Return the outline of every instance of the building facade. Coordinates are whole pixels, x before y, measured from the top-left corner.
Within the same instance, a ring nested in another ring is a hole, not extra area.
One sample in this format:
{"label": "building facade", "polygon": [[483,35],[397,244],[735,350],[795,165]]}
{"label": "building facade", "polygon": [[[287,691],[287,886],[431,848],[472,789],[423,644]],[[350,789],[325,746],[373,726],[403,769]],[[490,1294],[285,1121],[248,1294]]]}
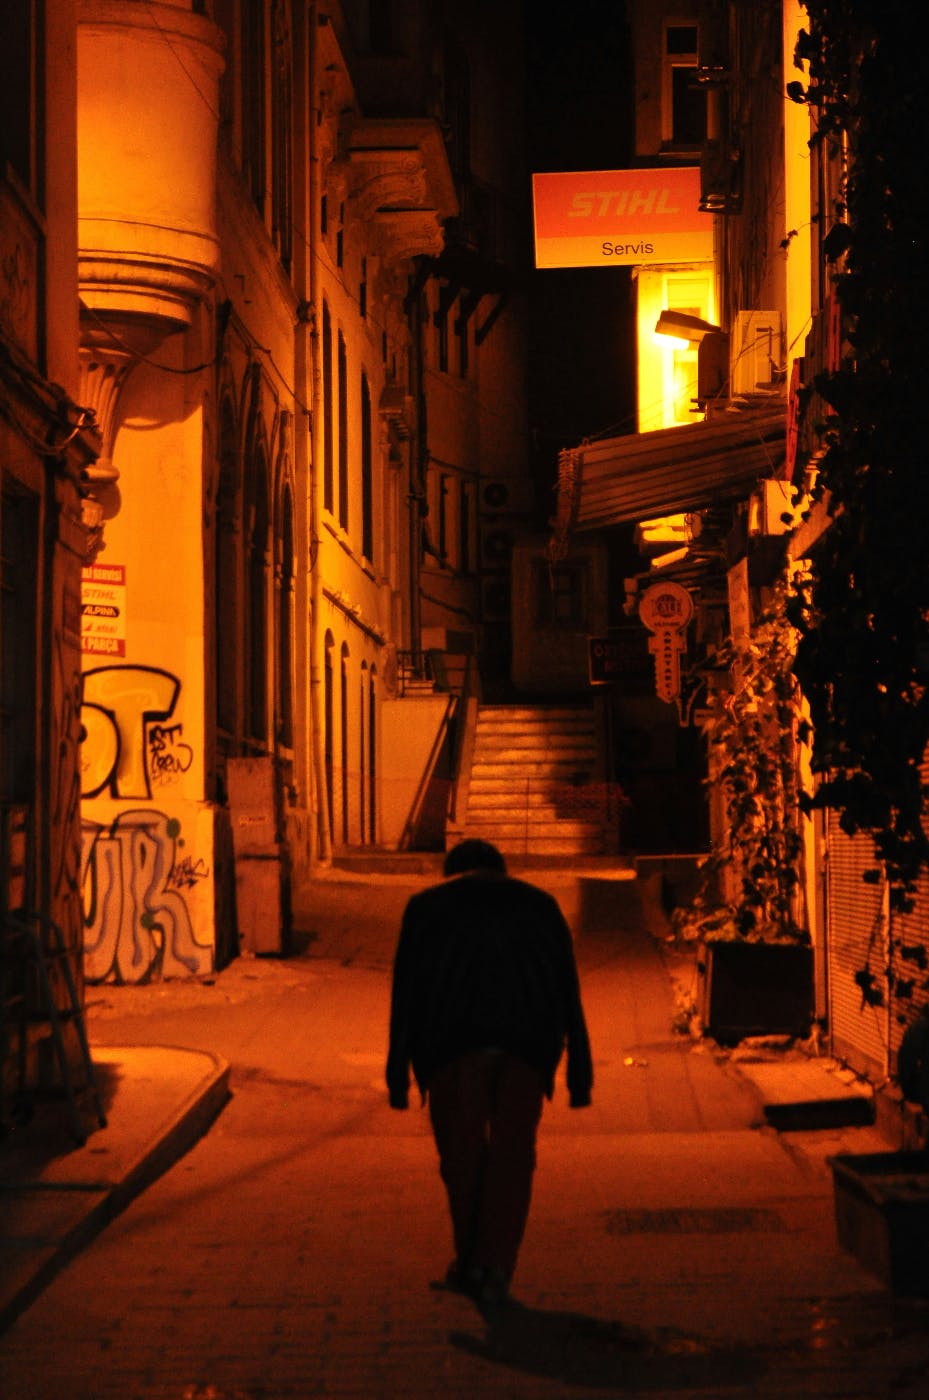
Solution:
{"label": "building facade", "polygon": [[526,478],[524,356],[519,308],[520,146],[519,101],[519,29],[496,24],[490,6],[307,4],[283,0],[170,0],[143,6],[88,0],[79,6],[78,167],[82,390],[105,439],[94,492],[105,520],[102,547],[84,577],[82,888],[88,977],[121,981],[206,974],[241,948],[270,953],[286,947],[293,892],[319,864],[358,848],[441,844],[459,694],[506,665],[509,615],[487,588],[508,562],[480,558],[485,519],[508,525]]}
{"label": "building facade", "polygon": [[[835,288],[844,271],[840,227],[854,130],[817,140],[816,104],[788,100],[788,85],[811,77],[794,55],[810,17],[795,0],[763,6],[712,0],[708,3],[627,6],[635,69],[637,167],[650,170],[690,168],[699,173],[698,206],[712,230],[712,256],[636,267],[639,433],[590,443],[563,454],[557,538],[562,549],[631,525],[648,569],[626,585],[626,614],[644,619],[639,602],[652,587],[688,604],[682,625],[653,631],[652,641],[671,658],[655,678],[667,712],[706,744],[706,799],[711,851],[731,855],[732,789],[725,784],[741,760],[725,737],[736,729],[718,717],[737,714],[771,631],[771,609],[829,529],[828,511],[808,500],[826,444],[829,409],[816,391],[817,376],[854,361]],[[926,1004],[925,964],[929,932],[924,876],[908,913],[894,912],[871,836],[847,835],[838,811],[799,812],[798,792],[814,792],[804,697],[793,689],[783,725],[755,724],[759,765],[780,771],[778,798],[797,837],[782,912],[812,943],[817,1023],[831,1052],[879,1084],[892,1077],[903,1032]],[[744,907],[753,875],[737,858],[721,864],[716,898],[732,909]],[[620,687],[619,709],[628,721],[633,706]],[[758,779],[743,771],[743,793]]]}

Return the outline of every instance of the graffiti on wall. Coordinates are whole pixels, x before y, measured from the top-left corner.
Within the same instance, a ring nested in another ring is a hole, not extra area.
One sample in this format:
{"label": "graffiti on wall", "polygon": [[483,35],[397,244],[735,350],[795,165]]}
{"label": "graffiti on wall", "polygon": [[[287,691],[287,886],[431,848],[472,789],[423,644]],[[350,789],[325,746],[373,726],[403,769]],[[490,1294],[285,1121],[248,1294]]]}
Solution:
{"label": "graffiti on wall", "polygon": [[162,787],[178,780],[190,767],[193,761],[193,749],[183,741],[183,724],[176,724],[169,726],[152,724],[148,731],[148,766],[153,786]]}
{"label": "graffiti on wall", "polygon": [[181,688],[180,680],[170,672],[155,667],[115,665],[84,672],[81,715],[83,729],[82,752],[82,796],[93,797],[105,792],[117,799],[150,799],[153,788],[176,782],[189,770],[194,756],[192,748],[183,739],[182,723],[165,724],[174,714]]}
{"label": "graffiti on wall", "polygon": [[[202,974],[213,970],[213,944],[197,942],[187,901],[192,891],[211,874],[205,861],[185,850],[179,821],[156,808],[133,808],[102,824],[85,817],[82,823],[81,886],[85,935],[85,974],[88,981],[145,982],[161,978]],[[84,799],[105,795],[114,799],[144,801],[183,777],[194,761],[194,751],[183,739],[183,724],[174,718],[182,683],[174,674],[153,666],[109,665],[84,672],[82,698],[81,788]]]}
{"label": "graffiti on wall", "polygon": [[85,976],[89,982],[137,983],[173,977],[205,974],[213,970],[212,944],[197,942],[185,894],[210,874],[205,862],[184,852],[180,823],[159,810],[137,809],[120,813],[110,824],[83,821],[81,877],[85,933]]}

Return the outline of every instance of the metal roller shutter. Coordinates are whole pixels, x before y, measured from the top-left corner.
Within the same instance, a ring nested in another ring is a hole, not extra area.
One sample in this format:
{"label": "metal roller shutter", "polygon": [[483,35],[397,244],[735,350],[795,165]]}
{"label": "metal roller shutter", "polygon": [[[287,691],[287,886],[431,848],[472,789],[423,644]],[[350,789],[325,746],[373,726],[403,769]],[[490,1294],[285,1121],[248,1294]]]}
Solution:
{"label": "metal roller shutter", "polygon": [[883,885],[864,882],[863,873],[876,865],[872,839],[863,833],[850,838],[840,829],[837,814],[829,811],[827,823],[827,963],[829,1032],[833,1053],[857,1070],[885,1076],[888,1071],[888,1006],[872,1006],[864,1002],[861,986],[854,980],[863,968],[872,973],[874,985],[886,995],[886,972],[888,953],[888,937]]}
{"label": "metal roller shutter", "polygon": [[[896,1056],[905,1028],[929,1003],[929,875],[924,871],[918,882],[913,910],[909,914],[894,914],[892,926],[892,967],[894,975],[893,999],[890,1030],[891,1034],[892,1068],[896,1070]],[[921,769],[922,782],[929,782],[929,763],[924,759]]]}

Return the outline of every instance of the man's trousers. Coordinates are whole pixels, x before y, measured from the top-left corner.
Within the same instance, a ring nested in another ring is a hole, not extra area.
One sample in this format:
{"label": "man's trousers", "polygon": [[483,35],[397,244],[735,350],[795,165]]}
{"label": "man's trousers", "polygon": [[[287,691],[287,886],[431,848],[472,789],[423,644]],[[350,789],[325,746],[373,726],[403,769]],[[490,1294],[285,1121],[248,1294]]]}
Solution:
{"label": "man's trousers", "polygon": [[508,1282],[513,1274],[528,1215],[536,1153],[536,1135],[545,1097],[541,1075],[524,1061],[506,1052],[490,1050],[470,1053],[438,1070],[429,1084],[430,1116],[449,1202],[458,1267],[462,1270],[487,1269],[501,1273]]}

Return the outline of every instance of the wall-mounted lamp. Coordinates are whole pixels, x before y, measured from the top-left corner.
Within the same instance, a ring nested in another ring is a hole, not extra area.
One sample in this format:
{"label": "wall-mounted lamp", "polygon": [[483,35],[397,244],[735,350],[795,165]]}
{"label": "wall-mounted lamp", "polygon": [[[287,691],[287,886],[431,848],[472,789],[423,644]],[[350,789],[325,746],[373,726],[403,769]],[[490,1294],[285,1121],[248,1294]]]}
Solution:
{"label": "wall-mounted lamp", "polygon": [[671,310],[661,310],[655,329],[655,335],[681,340],[687,343],[700,343],[707,334],[722,334],[721,328],[698,317],[683,312]]}
{"label": "wall-mounted lamp", "polygon": [[728,361],[729,337],[719,326],[687,313],[665,309],[660,313],[655,329],[655,335],[666,338],[680,349],[696,344],[698,365],[697,397],[700,402],[720,396],[728,384],[729,370]]}

